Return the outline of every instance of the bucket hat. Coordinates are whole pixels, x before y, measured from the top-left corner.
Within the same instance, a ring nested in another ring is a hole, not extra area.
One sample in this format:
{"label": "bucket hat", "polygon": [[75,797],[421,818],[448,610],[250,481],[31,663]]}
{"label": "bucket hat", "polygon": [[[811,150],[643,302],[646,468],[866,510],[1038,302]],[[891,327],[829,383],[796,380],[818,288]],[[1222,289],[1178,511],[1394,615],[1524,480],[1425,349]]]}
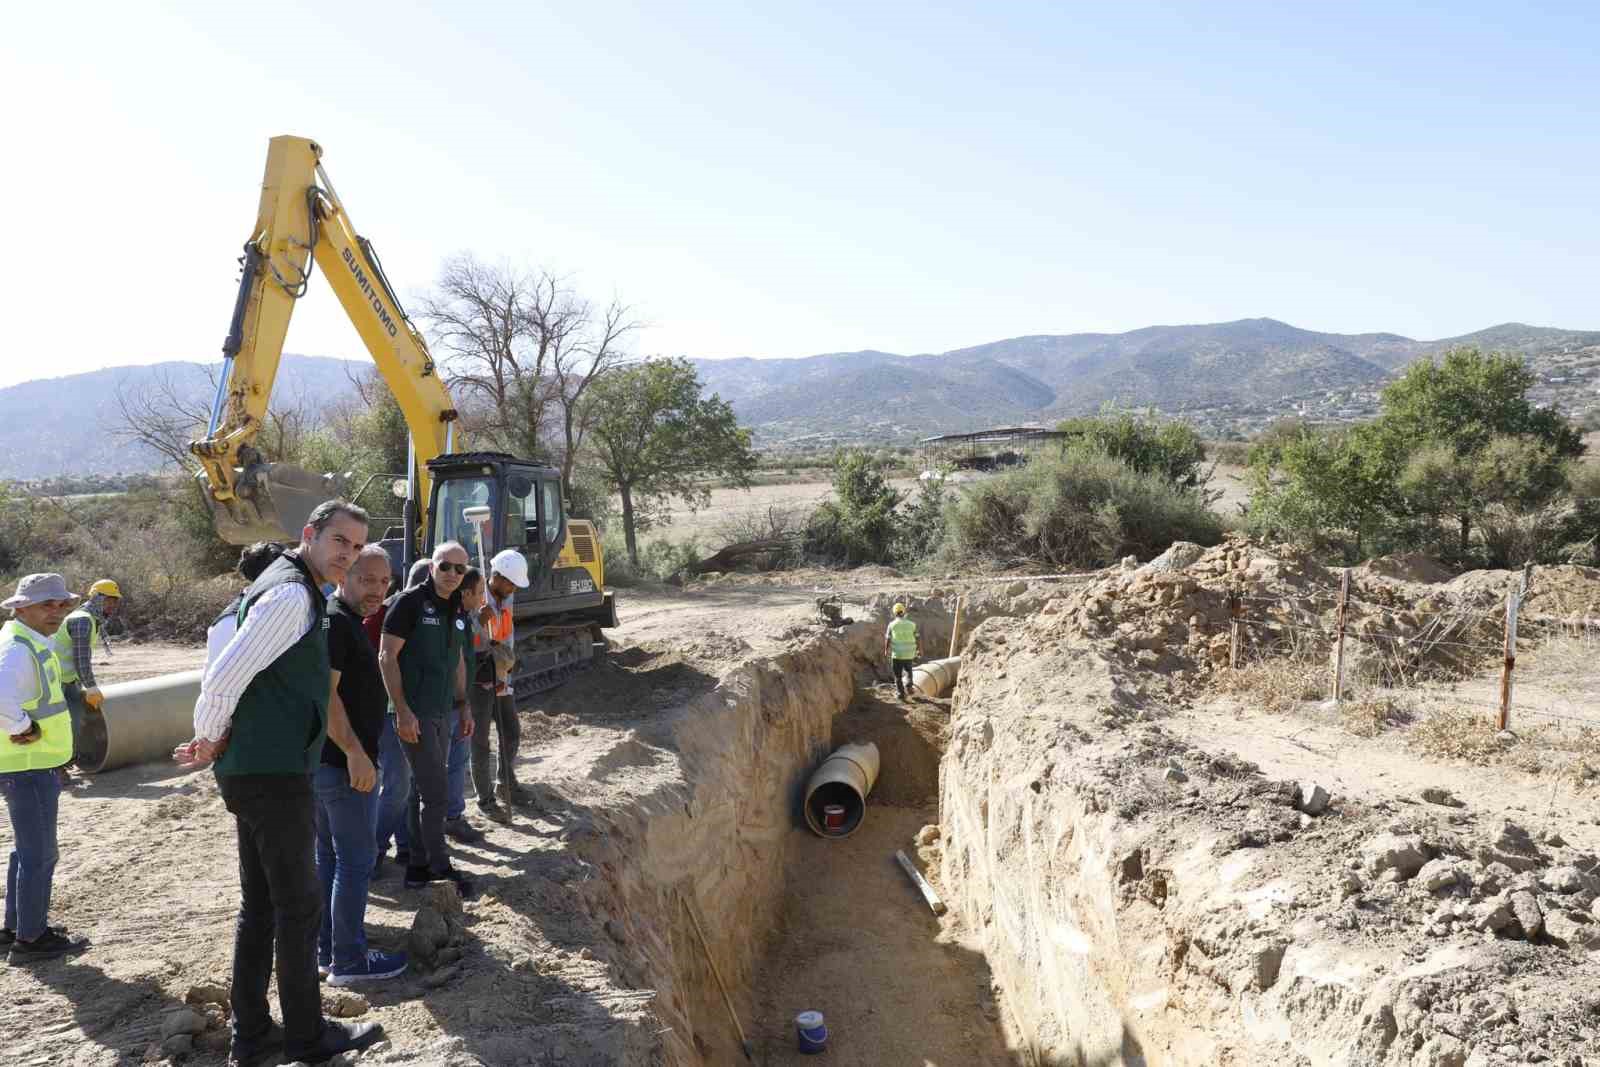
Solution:
{"label": "bucket hat", "polygon": [[81,598],[69,591],[62,575],[54,573],[36,573],[24,576],[19,581],[14,595],[0,603],[0,608],[11,610],[50,601],[64,600],[74,602]]}

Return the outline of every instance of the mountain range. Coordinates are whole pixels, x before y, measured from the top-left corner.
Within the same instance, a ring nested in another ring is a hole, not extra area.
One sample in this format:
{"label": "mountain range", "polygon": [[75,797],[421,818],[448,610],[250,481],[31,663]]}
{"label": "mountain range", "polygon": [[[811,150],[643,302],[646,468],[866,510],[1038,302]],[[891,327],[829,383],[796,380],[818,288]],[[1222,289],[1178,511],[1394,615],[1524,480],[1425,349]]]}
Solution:
{"label": "mountain range", "polygon": [[1458,345],[1522,352],[1542,378],[1563,379],[1575,372],[1584,380],[1557,392],[1561,399],[1591,404],[1580,387],[1600,371],[1600,333],[1506,324],[1458,337],[1423,342],[1391,333],[1333,334],[1304,330],[1273,319],[1251,319],[1219,324],[1149,327],[1124,333],[1025,336],[937,354],[903,356],[874,350],[790,359],[696,360],[705,389],[725,397],[765,443],[905,437],[1012,423],[1045,422],[1115,404],[1187,415],[1214,433],[1277,414],[1359,413],[1375,406],[1377,389],[1398,370],[1415,359]]}
{"label": "mountain range", "polygon": [[[1220,436],[1247,433],[1282,415],[1349,420],[1373,413],[1381,386],[1409,362],[1458,344],[1523,353],[1539,377],[1534,397],[1579,415],[1600,406],[1600,333],[1509,323],[1457,337],[1423,342],[1391,333],[1335,334],[1305,330],[1264,317],[1217,324],[1149,327],[1128,332],[1025,336],[935,354],[903,355],[871,350],[788,359],[694,359],[706,391],[726,398],[763,447],[803,446],[856,441],[893,441],[1004,424],[1043,423],[1116,405],[1154,409],[1193,420],[1206,433]],[[166,388],[186,397],[210,397],[216,364],[170,362],[146,366],[120,367],[0,388],[0,479],[37,479],[59,474],[131,473],[157,469],[160,459],[115,434],[121,420],[117,396]],[[318,404],[346,395],[364,364],[317,356],[284,355],[277,394]]]}

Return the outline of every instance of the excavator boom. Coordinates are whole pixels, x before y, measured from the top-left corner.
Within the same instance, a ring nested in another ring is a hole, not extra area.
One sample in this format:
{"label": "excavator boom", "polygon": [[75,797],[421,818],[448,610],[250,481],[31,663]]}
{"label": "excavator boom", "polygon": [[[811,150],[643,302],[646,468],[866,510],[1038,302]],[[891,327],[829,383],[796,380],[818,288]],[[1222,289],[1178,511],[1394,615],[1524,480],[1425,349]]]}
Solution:
{"label": "excavator boom", "polygon": [[413,439],[411,502],[429,500],[428,461],[452,450],[456,409],[422,338],[391,289],[371,245],[359,236],[320,163],[321,147],[307,138],[280,135],[270,142],[256,223],[241,259],[243,273],[224,351],[225,360],[206,437],[189,445],[202,465],[202,479],[220,537],[233,544],[298,539],[310,510],[339,491],[329,479],[287,464],[266,462],[254,443],[263,425],[295,301],[306,292],[313,264],[321,269],[401,408]]}

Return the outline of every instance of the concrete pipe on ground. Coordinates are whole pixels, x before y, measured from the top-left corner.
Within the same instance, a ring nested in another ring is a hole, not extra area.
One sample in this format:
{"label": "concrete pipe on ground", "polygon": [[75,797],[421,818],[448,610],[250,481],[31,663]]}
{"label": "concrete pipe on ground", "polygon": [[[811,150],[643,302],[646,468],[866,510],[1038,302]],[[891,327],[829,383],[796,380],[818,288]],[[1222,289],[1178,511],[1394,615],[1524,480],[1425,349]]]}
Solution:
{"label": "concrete pipe on ground", "polygon": [[952,690],[958,676],[961,656],[926,661],[914,668],[912,676],[913,685],[918,693],[931,697],[939,697]]}
{"label": "concrete pipe on ground", "polygon": [[90,774],[138,764],[169,759],[173,749],[193,737],[193,712],[203,672],[197,670],[104,686],[103,714],[85,712],[80,739],[80,765]]}
{"label": "concrete pipe on ground", "polygon": [[[860,826],[865,814],[865,803],[879,775],[880,757],[876,743],[847,743],[829,755],[811,776],[805,789],[804,816],[810,829],[820,836],[837,839],[848,836]],[[831,806],[843,809],[831,818],[828,810]]]}

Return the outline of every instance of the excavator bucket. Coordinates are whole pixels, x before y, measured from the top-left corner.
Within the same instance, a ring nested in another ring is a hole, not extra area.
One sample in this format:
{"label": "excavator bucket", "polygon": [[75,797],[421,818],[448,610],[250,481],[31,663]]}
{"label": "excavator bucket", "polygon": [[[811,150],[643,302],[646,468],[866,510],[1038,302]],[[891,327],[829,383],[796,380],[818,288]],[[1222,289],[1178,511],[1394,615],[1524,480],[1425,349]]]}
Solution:
{"label": "excavator bucket", "polygon": [[220,501],[215,499],[203,474],[199,477],[204,490],[203,497],[211,508],[214,525],[219,535],[226,543],[243,546],[260,541],[298,542],[310,514],[319,504],[342,495],[342,480],[333,475],[320,475],[287,463],[259,463],[243,470],[237,480],[234,500]]}

